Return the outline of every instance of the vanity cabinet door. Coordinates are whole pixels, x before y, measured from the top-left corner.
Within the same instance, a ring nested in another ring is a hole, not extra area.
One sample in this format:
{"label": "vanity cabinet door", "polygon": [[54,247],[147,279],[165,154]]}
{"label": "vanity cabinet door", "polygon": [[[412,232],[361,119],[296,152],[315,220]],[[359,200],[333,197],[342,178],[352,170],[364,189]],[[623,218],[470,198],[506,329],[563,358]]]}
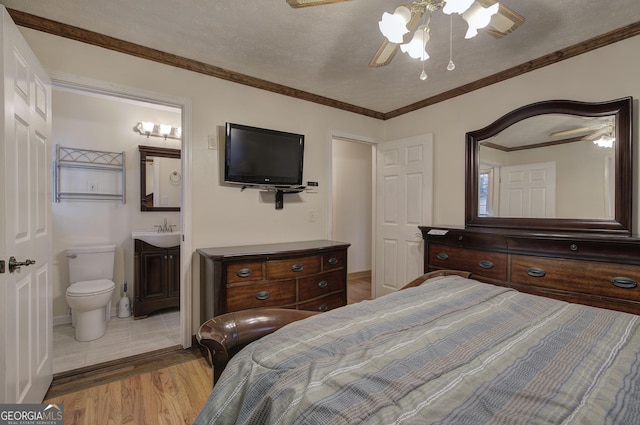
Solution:
{"label": "vanity cabinet door", "polygon": [[167,260],[166,264],[167,270],[167,295],[170,297],[180,297],[180,249],[178,248],[167,249]]}
{"label": "vanity cabinet door", "polygon": [[141,285],[139,285],[139,294],[136,294],[136,298],[141,301],[167,297],[166,278],[166,268],[165,251],[151,251],[141,253]]}
{"label": "vanity cabinet door", "polygon": [[134,318],[142,318],[153,312],[167,308],[180,306],[180,247],[164,248],[156,247],[139,240],[135,240],[134,269],[134,289],[133,312]]}

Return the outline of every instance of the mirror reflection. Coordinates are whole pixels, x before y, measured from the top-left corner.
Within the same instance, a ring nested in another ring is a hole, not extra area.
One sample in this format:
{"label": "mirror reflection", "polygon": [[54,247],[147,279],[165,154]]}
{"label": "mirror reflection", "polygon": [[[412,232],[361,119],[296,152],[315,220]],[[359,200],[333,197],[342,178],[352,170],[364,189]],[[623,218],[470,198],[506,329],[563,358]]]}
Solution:
{"label": "mirror reflection", "polygon": [[586,102],[566,100],[543,101],[523,106],[506,114],[484,128],[466,133],[465,227],[497,231],[504,229],[529,230],[559,234],[578,232],[595,234],[628,236],[632,234],[633,169],[632,148],[632,120],[633,98],[627,97],[604,102]]}
{"label": "mirror reflection", "polygon": [[583,117],[564,114],[549,114],[532,117],[514,124],[495,135],[480,142],[478,176],[478,215],[484,217],[496,217],[612,219],[614,215],[615,151],[615,116]]}
{"label": "mirror reflection", "polygon": [[174,149],[144,146],[139,146],[141,169],[140,177],[141,211],[180,211],[182,180],[182,175],[180,153],[180,149]]}

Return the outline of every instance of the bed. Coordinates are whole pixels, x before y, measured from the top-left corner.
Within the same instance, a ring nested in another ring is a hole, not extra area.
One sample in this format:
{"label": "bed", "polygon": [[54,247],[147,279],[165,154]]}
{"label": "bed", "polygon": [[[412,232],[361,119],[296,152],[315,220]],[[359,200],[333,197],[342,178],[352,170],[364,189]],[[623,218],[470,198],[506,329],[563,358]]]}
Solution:
{"label": "bed", "polygon": [[211,319],[202,325],[197,338],[208,350],[217,372],[213,390],[195,424],[581,424],[640,424],[640,316],[523,293],[510,288],[470,279],[468,273],[442,271],[425,274],[396,293],[316,315],[310,312],[273,310],[231,313]]}

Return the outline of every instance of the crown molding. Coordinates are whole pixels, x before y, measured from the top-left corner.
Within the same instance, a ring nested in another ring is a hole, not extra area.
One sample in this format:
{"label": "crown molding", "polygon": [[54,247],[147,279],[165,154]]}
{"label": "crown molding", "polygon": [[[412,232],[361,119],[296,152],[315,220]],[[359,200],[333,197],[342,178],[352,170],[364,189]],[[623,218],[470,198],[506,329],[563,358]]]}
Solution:
{"label": "crown molding", "polygon": [[381,120],[388,120],[491,85],[570,58],[640,34],[640,21],[591,39],[516,66],[492,75],[386,113],[376,111],[257,78],[136,44],[80,28],[12,9],[7,9],[14,22],[19,26],[32,29],[160,63],[240,84],[311,102]]}

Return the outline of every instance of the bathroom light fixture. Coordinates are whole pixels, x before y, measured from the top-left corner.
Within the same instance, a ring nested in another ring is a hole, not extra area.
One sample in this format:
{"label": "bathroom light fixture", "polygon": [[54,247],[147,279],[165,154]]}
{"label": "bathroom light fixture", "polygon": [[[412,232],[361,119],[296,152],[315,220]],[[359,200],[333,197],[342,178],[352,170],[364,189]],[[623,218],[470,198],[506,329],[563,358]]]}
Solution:
{"label": "bathroom light fixture", "polygon": [[[466,23],[468,28],[464,38],[468,39],[477,35],[478,29],[485,28],[488,33],[496,38],[500,38],[512,32],[524,22],[524,18],[494,0],[413,0],[410,4],[397,7],[393,14],[385,12],[379,22],[379,27],[386,40],[374,56],[369,65],[375,67],[387,65],[395,54],[397,47],[415,59],[419,59],[423,62],[430,57],[427,52],[427,42],[430,37],[430,26],[432,14],[439,10],[448,15],[459,14]],[[453,17],[450,21],[450,59],[446,69],[450,71],[456,68],[452,59]],[[410,42],[404,43],[408,33],[415,30]],[[418,26],[421,19],[428,12],[426,22]],[[420,78],[425,80],[424,65]]]}
{"label": "bathroom light fixture", "polygon": [[169,138],[174,139],[181,139],[181,127],[173,127],[167,124],[156,124],[152,122],[144,121],[138,123],[133,129],[148,138],[151,136],[160,137],[165,139]]}

